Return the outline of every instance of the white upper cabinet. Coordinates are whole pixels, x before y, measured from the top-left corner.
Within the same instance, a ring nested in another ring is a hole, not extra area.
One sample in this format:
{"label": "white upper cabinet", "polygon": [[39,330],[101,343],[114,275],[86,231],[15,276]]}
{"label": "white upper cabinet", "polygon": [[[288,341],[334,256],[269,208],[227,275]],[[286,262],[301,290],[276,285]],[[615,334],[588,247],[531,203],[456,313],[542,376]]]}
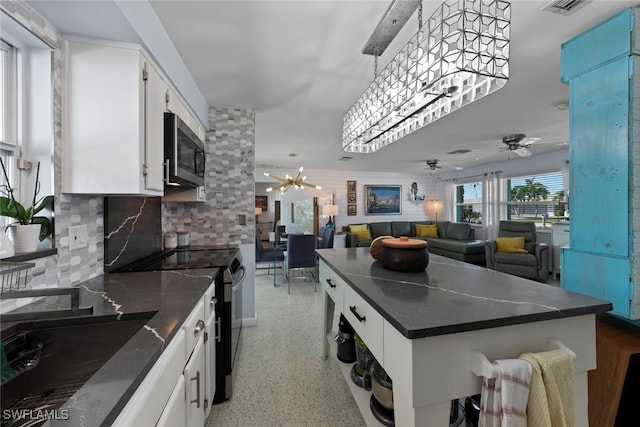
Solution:
{"label": "white upper cabinet", "polygon": [[[164,76],[142,48],[136,45],[89,39],[71,38],[67,41],[65,68],[66,98],[66,122],[62,158],[62,189],[64,193],[162,196],[164,192],[164,112],[168,110],[169,99],[175,103],[174,107],[187,117],[193,119],[188,109],[174,93]],[[196,126],[200,133],[205,133],[201,126]]]}

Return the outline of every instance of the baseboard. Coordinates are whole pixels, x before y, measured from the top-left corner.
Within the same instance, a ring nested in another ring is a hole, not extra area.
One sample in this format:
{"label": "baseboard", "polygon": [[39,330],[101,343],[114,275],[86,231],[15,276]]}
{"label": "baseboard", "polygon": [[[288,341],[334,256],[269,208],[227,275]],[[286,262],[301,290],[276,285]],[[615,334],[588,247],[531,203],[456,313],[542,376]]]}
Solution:
{"label": "baseboard", "polygon": [[257,326],[257,317],[255,314],[253,318],[243,318],[242,321],[242,327],[253,327]]}

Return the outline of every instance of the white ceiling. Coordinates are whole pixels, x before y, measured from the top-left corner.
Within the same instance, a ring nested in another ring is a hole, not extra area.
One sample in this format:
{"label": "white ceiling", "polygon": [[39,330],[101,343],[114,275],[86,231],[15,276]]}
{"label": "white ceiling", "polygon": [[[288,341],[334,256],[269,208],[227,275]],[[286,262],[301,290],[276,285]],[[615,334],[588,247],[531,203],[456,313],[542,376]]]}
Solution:
{"label": "white ceiling", "polygon": [[[568,137],[568,112],[556,107],[568,101],[568,87],[560,82],[560,44],[625,8],[638,5],[637,1],[594,0],[568,17],[541,11],[549,0],[514,0],[512,4],[510,79],[505,88],[457,111],[373,154],[349,154],[342,150],[342,119],[344,114],[373,80],[373,57],[359,53],[389,5],[389,0],[259,1],[154,1],[150,3],[210,106],[249,108],[256,112],[256,170],[282,168],[289,172],[301,165],[308,169],[349,169],[354,170],[424,172],[425,160],[436,158],[444,162],[442,172],[455,166],[464,167],[507,159],[507,153],[498,153],[503,135],[519,133],[542,139],[529,149],[535,154],[566,148]],[[27,1],[64,33],[137,41],[105,12],[96,16],[95,6],[112,1],[38,1]],[[417,29],[417,14],[414,15],[379,60],[379,70],[395,55]],[[424,0],[423,21],[440,5],[440,1]],[[465,155],[446,154],[457,149],[473,150]],[[339,160],[342,156],[354,157],[348,162]],[[299,154],[294,160],[289,157],[290,152]]]}

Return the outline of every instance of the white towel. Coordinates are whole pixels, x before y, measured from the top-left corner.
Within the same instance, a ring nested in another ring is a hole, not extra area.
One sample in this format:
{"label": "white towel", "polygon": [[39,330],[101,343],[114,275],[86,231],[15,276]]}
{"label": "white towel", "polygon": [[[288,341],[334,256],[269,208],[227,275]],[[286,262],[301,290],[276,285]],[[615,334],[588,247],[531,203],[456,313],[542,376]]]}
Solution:
{"label": "white towel", "polygon": [[479,427],[527,427],[527,416],[526,412],[532,368],[527,361],[515,359],[494,361],[498,375],[494,379],[484,378],[483,381],[479,422]]}

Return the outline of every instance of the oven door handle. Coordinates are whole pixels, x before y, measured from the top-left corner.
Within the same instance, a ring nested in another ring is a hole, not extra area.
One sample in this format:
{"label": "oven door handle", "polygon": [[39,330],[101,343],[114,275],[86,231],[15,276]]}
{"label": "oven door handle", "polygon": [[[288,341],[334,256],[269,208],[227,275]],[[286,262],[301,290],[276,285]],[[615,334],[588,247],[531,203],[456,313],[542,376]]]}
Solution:
{"label": "oven door handle", "polygon": [[238,289],[243,283],[245,278],[246,272],[246,271],[244,266],[242,266],[238,269],[241,270],[241,274],[240,279],[233,283],[232,288],[234,291]]}

